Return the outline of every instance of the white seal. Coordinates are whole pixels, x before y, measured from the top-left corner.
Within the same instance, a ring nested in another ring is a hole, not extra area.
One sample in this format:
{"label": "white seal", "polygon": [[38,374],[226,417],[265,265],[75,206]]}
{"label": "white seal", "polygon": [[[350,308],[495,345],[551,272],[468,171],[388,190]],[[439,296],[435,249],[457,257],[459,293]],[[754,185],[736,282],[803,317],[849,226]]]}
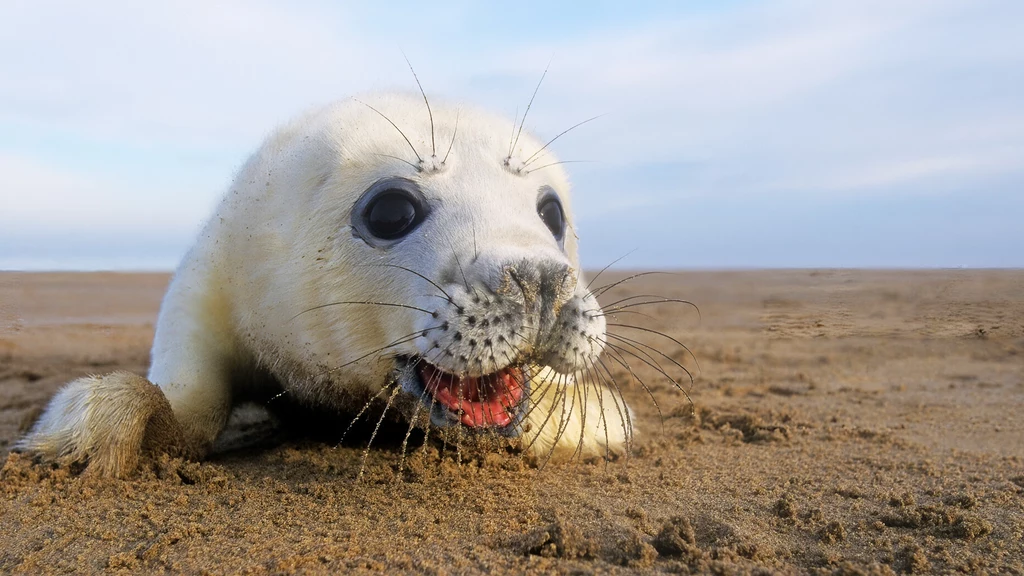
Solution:
{"label": "white seal", "polygon": [[580,378],[595,368],[605,343],[605,316],[581,275],[567,177],[546,146],[506,119],[470,108],[426,105],[426,96],[387,93],[351,99],[308,113],[273,133],[245,165],[175,273],[159,313],[148,380],[124,373],[79,379],[61,389],[18,448],[50,456],[89,459],[91,467],[111,476],[131,472],[147,445],[201,459],[224,428],[232,408],[245,399],[264,398],[278,390],[299,403],[351,414],[373,398],[386,409],[398,406],[411,425],[469,434],[485,432],[512,439],[525,453],[539,458],[604,457],[625,451],[632,435],[630,413],[619,393],[596,377]]}

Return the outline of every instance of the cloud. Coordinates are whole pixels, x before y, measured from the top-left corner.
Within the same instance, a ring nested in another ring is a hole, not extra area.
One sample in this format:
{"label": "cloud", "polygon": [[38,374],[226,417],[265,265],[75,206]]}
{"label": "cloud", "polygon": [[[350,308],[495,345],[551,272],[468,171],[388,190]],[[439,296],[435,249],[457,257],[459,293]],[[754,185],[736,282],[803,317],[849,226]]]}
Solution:
{"label": "cloud", "polygon": [[[562,143],[566,155],[604,158],[610,166],[679,161],[699,162],[708,166],[706,193],[755,195],[791,191],[856,192],[851,174],[892,172],[895,164],[907,166],[934,163],[935,158],[956,158],[961,171],[983,175],[1015,167],[986,160],[992,156],[1007,157],[1024,146],[1024,132],[998,131],[997,126],[1020,123],[1024,88],[1024,37],[1014,32],[1014,21],[1024,17],[1024,5],[1007,2],[792,2],[747,5],[728,13],[657,23],[613,36],[595,32],[591,37],[530,49],[527,62],[548,51],[558,54],[559,70],[544,96],[560,102],[554,111],[538,113],[544,125],[567,123],[562,117],[584,117],[592,111],[612,111],[609,118],[587,128],[587,135]],[[874,179],[867,184],[910,184],[932,178],[932,171],[903,171],[899,182]],[[582,110],[567,114],[574,100]]]}
{"label": "cloud", "polygon": [[[509,114],[522,110],[545,65],[552,63],[526,126],[550,137],[582,119],[604,112],[608,115],[561,138],[552,148],[563,158],[598,161],[572,165],[581,228],[604,226],[608,215],[632,214],[639,219],[616,224],[606,242],[650,241],[663,245],[639,216],[653,207],[705,210],[704,221],[732,225],[727,206],[778,206],[800,211],[809,198],[822,198],[821,213],[840,221],[845,211],[832,208],[896,197],[956,204],[976,193],[1016,194],[1024,167],[1024,38],[1017,29],[1024,16],[1024,4],[1011,0],[859,0],[696,3],[641,3],[624,7],[549,10],[540,2],[507,7],[465,1],[436,6],[255,1],[148,3],[102,0],[88,4],[17,2],[5,6],[0,21],[0,50],[18,57],[0,59],[0,76],[11,89],[0,91],[0,190],[5,208],[0,225],[98,235],[115,220],[182,233],[197,226],[238,165],[272,127],[312,105],[369,89],[414,86],[401,54],[405,50],[430,93],[473,101]],[[907,209],[907,230],[930,228]],[[688,262],[663,253],[663,266]],[[980,213],[971,225],[986,226]]]}
{"label": "cloud", "polygon": [[[0,153],[0,201],[5,208],[0,214],[0,226],[8,230],[34,230],[38,232],[48,232],[56,230],[97,231],[117,229],[130,233],[140,230],[191,231],[196,222],[204,218],[210,207],[177,201],[176,194],[150,182],[124,182],[94,174],[68,172],[59,167],[45,164],[35,159]],[[140,191],[145,187],[151,188],[145,192]]]}
{"label": "cloud", "polygon": [[327,23],[286,5],[257,2],[205,2],[147,3],[102,1],[88,4],[69,2],[59,4],[20,2],[8,9],[0,31],[5,52],[26,55],[0,60],[0,73],[19,88],[0,94],[0,110],[4,119],[75,129],[102,138],[113,138],[145,143],[164,140],[182,142],[197,147],[236,146],[240,139],[255,140],[268,128],[266,120],[296,112],[280,108],[306,93],[346,87],[338,80],[358,66],[336,67],[333,60],[354,48],[346,43],[343,22]]}

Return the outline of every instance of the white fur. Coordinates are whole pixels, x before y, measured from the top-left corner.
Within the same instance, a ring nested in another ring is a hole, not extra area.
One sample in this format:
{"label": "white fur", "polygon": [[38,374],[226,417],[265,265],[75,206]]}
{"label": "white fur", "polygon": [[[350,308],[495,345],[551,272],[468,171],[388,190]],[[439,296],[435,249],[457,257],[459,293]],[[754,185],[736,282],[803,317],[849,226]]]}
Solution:
{"label": "white fur", "polygon": [[91,376],[72,381],[58,392],[29,435],[18,444],[17,448],[43,454],[55,458],[63,457],[79,461],[88,460],[90,472],[116,476],[131,472],[136,466],[140,455],[145,451],[181,452],[180,447],[174,440],[181,437],[181,432],[166,400],[157,388],[140,376],[124,372],[116,372],[103,377]]}
{"label": "white fur", "polygon": [[[419,95],[379,94],[342,102],[308,113],[273,133],[244,166],[174,276],[160,310],[148,379],[161,388],[182,430],[188,453],[201,457],[219,435],[249,373],[265,373],[277,379],[297,401],[343,408],[353,395],[372,394],[387,383],[393,366],[388,360],[394,353],[421,356],[449,371],[472,374],[501,368],[480,354],[459,367],[432,353],[430,344],[460,351],[468,344],[450,339],[456,329],[485,338],[487,329],[465,324],[467,314],[456,314],[433,284],[396,266],[419,271],[468,308],[479,285],[500,295],[511,262],[540,261],[566,269],[565,281],[555,289],[555,313],[563,306],[575,310],[581,324],[565,331],[566,344],[547,354],[562,372],[584,369],[603,349],[604,319],[580,276],[568,181],[559,165],[528,171],[557,161],[547,150],[527,161],[543,144],[524,132],[508,157],[514,127],[508,120],[469,108],[433,104],[435,154],[431,154],[431,128]],[[523,443],[534,455],[564,458],[578,452],[592,457],[624,450],[631,431],[624,403],[591,385],[585,403],[573,380],[546,369],[534,382],[531,400],[545,408],[532,410]],[[109,377],[78,380],[59,392],[21,447],[50,455],[86,453],[96,460],[103,449],[87,438],[110,435],[120,421],[114,414],[142,414],[125,386],[108,386]],[[416,181],[436,207],[420,229],[393,247],[375,247],[353,234],[351,210],[360,197],[375,181],[396,176]],[[571,226],[561,247],[537,215],[537,190],[546,185],[558,193]],[[355,361],[416,331],[436,326],[439,319],[452,322],[448,335],[419,338]],[[329,303],[363,301],[402,303],[437,312],[436,317],[412,309],[348,304],[308,310]],[[524,329],[501,352],[539,346]],[[527,290],[505,295],[502,306],[520,307]],[[523,313],[524,325],[541,322],[541,314]],[[411,141],[422,162],[403,137],[382,115],[387,116]],[[562,409],[564,398],[575,398],[575,410]],[[97,404],[128,407],[98,411]],[[555,378],[561,386],[543,386]]]}

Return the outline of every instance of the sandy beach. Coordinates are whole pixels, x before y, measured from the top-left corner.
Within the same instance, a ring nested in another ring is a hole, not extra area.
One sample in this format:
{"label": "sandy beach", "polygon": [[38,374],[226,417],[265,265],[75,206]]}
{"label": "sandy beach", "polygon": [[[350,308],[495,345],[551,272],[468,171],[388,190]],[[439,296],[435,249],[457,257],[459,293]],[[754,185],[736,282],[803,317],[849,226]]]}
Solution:
{"label": "sandy beach", "polygon": [[[10,451],[58,387],[76,377],[122,369],[145,374],[157,310],[169,277],[164,274],[66,273],[0,273],[0,462],[0,573],[122,572],[251,573],[778,573],[783,574],[1024,573],[1024,271],[941,270],[921,271],[794,270],[734,272],[686,272],[637,278],[602,295],[605,304],[638,293],[692,300],[701,311],[672,303],[655,306],[621,322],[663,332],[689,346],[698,363],[674,347],[669,353],[693,371],[692,405],[648,365],[633,366],[655,399],[637,384],[623,391],[637,414],[637,444],[629,459],[529,467],[514,455],[497,453],[461,461],[432,444],[414,447],[400,477],[398,443],[381,442],[365,453],[365,477],[356,483],[366,439],[337,443],[280,431],[250,446],[225,449],[200,463],[164,458],[148,461],[134,478],[96,480],[75,464],[51,465]],[[637,329],[630,337],[667,350],[664,338]],[[602,275],[600,284],[623,278],[619,272]]]}

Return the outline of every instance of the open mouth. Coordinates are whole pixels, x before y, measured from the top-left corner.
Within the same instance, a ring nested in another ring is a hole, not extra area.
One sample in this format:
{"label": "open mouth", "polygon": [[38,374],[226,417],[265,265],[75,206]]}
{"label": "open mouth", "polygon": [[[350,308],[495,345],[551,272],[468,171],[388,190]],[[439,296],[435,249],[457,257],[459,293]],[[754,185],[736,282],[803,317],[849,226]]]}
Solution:
{"label": "open mouth", "polygon": [[432,423],[437,426],[447,426],[458,423],[473,429],[496,429],[501,434],[514,436],[519,434],[517,428],[526,411],[529,386],[529,374],[525,367],[511,366],[490,374],[476,377],[451,374],[421,360],[411,360],[398,369],[404,390],[419,396],[429,409]]}
{"label": "open mouth", "polygon": [[513,421],[523,395],[523,369],[510,367],[495,373],[477,377],[458,377],[440,370],[424,362],[419,369],[419,373],[428,393],[432,394],[436,401],[458,415],[462,424],[472,428],[491,427],[504,427],[510,425]]}

